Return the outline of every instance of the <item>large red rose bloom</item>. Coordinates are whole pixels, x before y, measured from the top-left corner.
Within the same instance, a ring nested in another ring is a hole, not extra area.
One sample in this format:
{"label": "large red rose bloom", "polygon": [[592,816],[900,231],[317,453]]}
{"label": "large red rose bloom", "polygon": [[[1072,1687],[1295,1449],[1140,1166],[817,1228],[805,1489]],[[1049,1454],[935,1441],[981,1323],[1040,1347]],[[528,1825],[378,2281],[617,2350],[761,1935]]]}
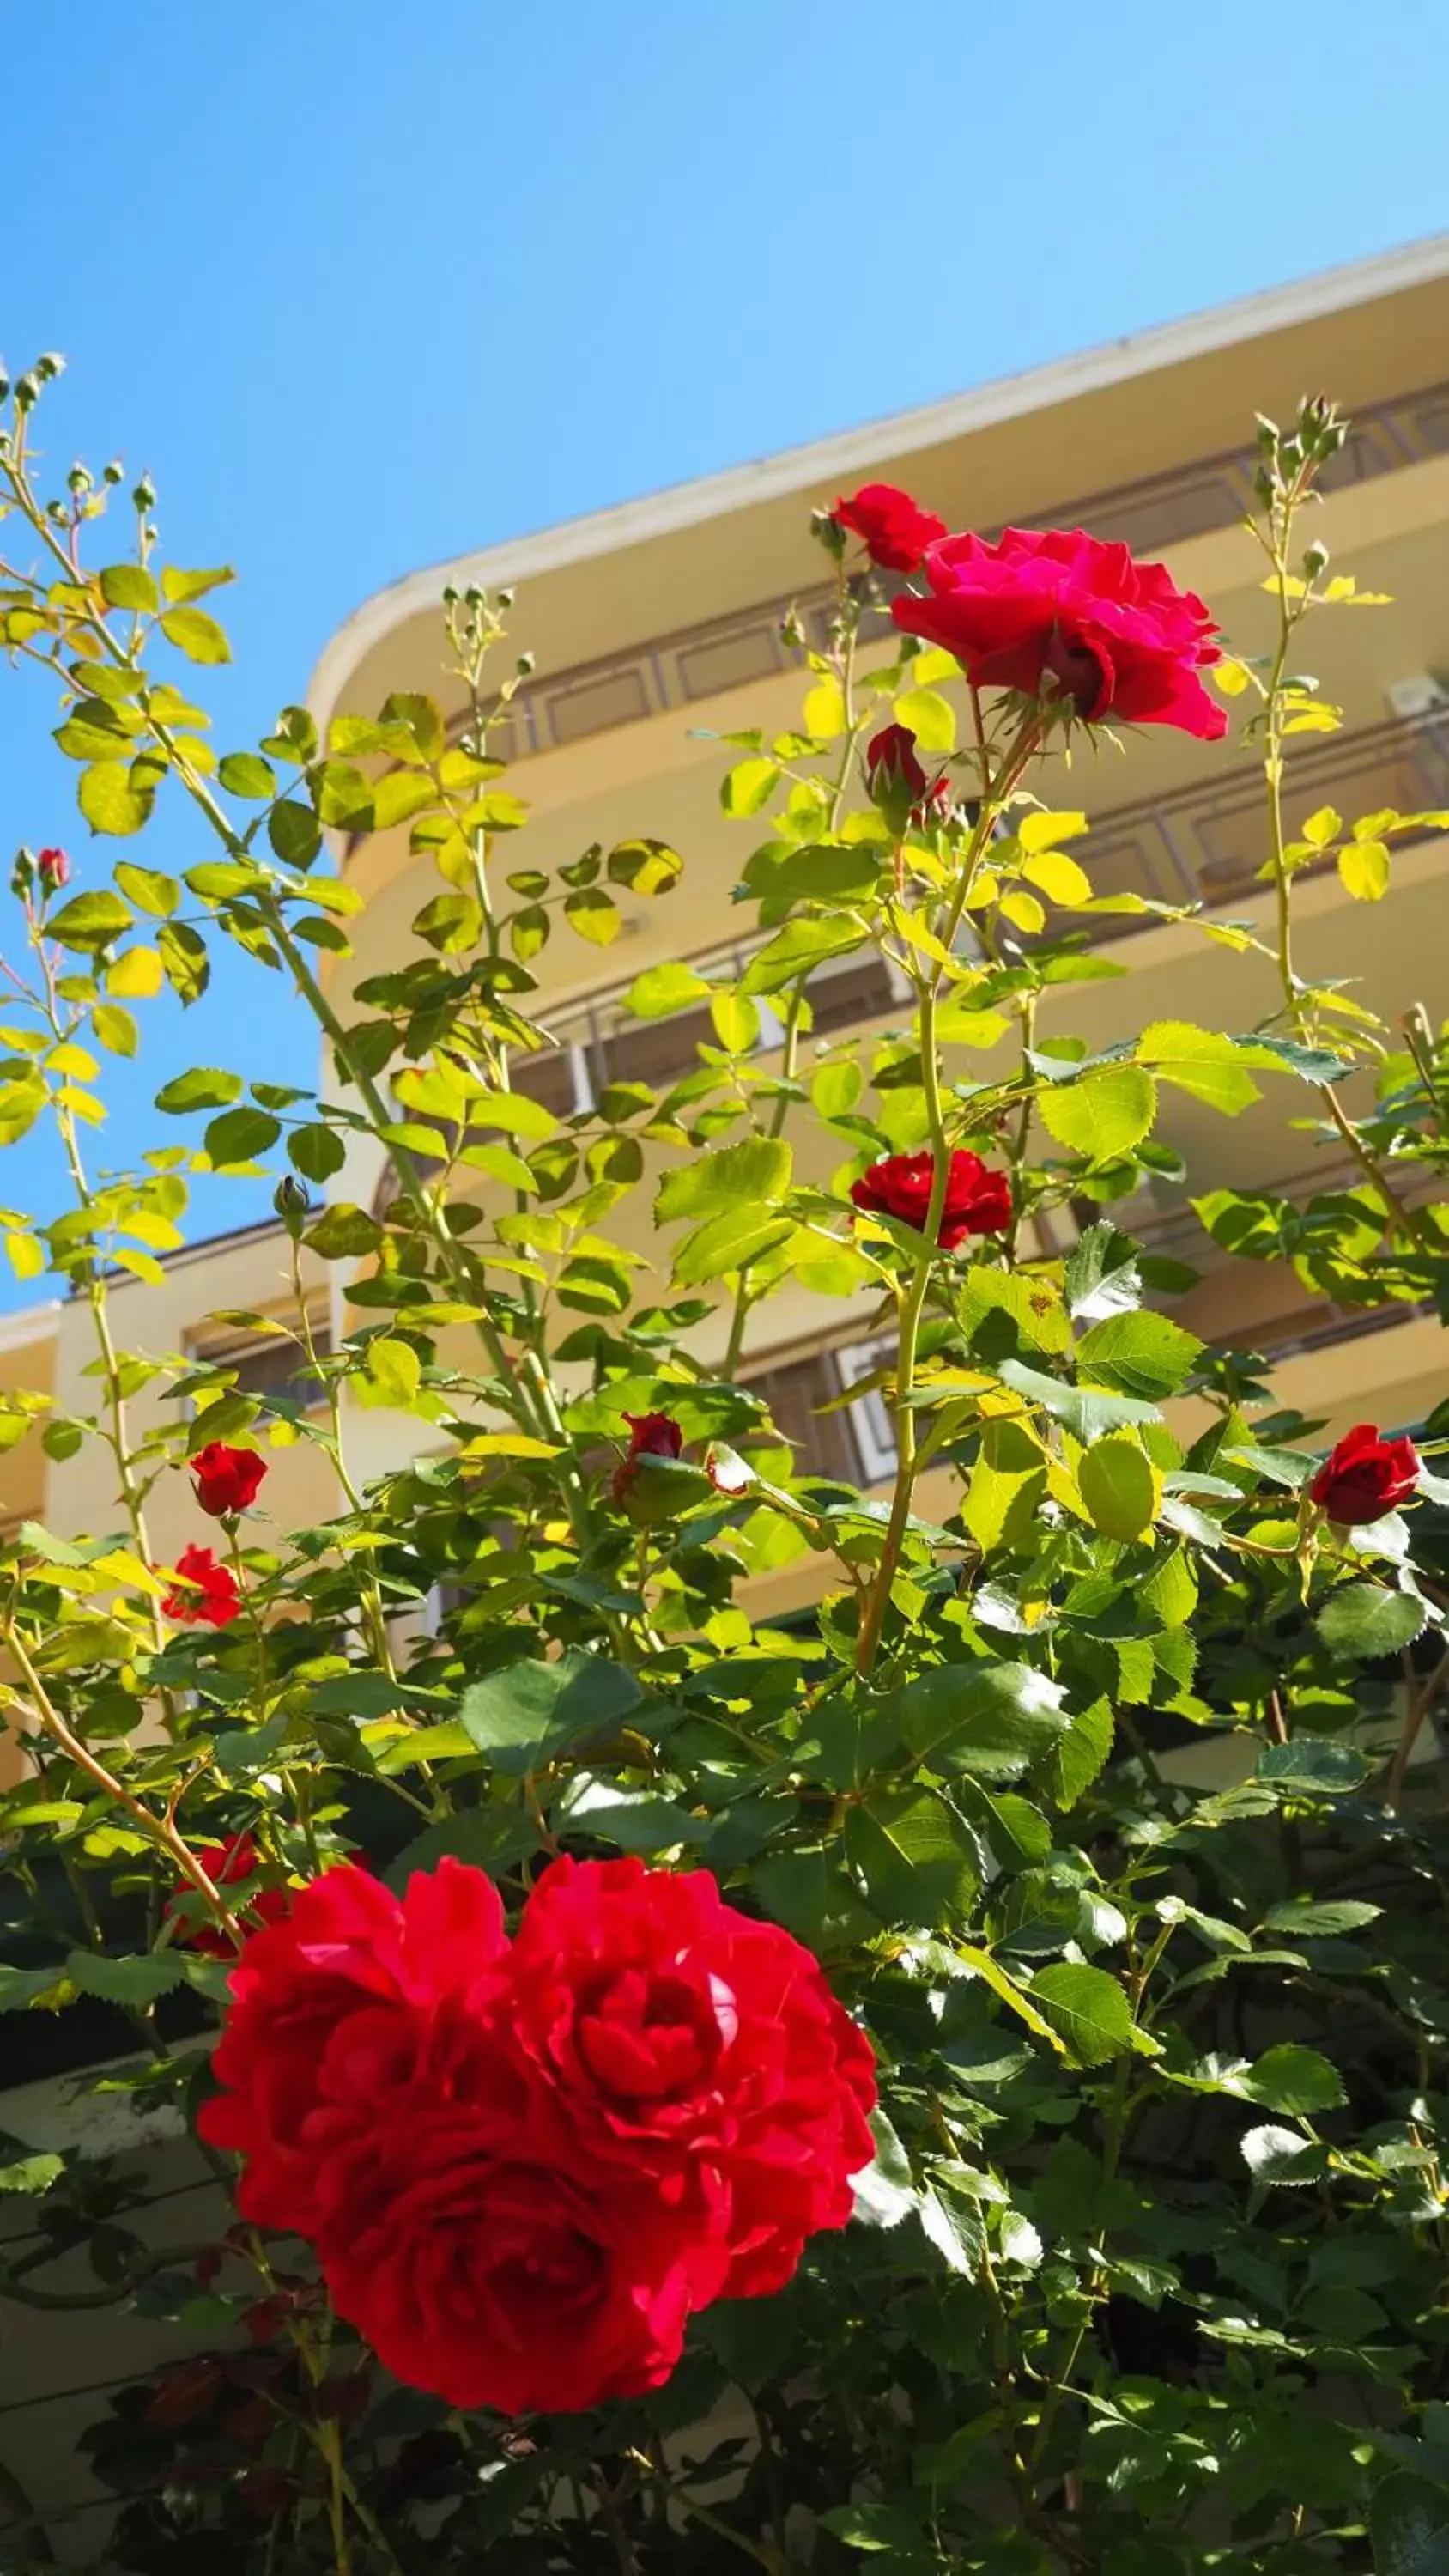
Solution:
{"label": "large red rose bloom", "polygon": [[[990,1168],[972,1152],[961,1148],[952,1153],[938,1238],[941,1249],[952,1250],[968,1237],[1000,1231],[1010,1225],[1012,1209],[1009,1177]],[[861,1212],[886,1214],[922,1232],[929,1216],[935,1165],[930,1149],[914,1155],[895,1155],[878,1162],[851,1185],[851,1200]]]}
{"label": "large red rose bloom", "polygon": [[678,2360],[693,2292],[689,2242],[646,2188],[616,2175],[594,2190],[576,2156],[546,2166],[519,2103],[504,2083],[491,2084],[474,2114],[451,2113],[419,2096],[378,2153],[363,2147],[343,2156],[326,2189],[331,2211],[320,2230],[319,2247],[333,2301],[398,2377],[463,2408],[491,2406],[509,2414],[577,2410],[660,2386]]}
{"label": "large red rose bloom", "polygon": [[1386,1438],[1372,1425],[1357,1425],[1340,1439],[1316,1473],[1309,1487],[1310,1497],[1340,1526],[1365,1525],[1383,1517],[1411,1498],[1417,1487],[1420,1462],[1412,1442],[1405,1436]]}
{"label": "large red rose bloom", "polygon": [[219,1628],[230,1624],[240,1613],[242,1605],[241,1589],[231,1568],[219,1562],[211,1549],[190,1544],[176,1559],[175,1573],[183,1580],[180,1586],[162,1597],[161,1608],[166,1617],[181,1625],[204,1624]]}
{"label": "large red rose bloom", "polygon": [[391,2118],[390,2100],[430,2073],[446,2097],[467,2088],[475,2035],[507,1954],[501,1903],[485,1874],[446,1858],[434,1876],[414,1875],[402,1900],[361,1869],[341,1865],[297,1893],[288,1918],[251,1936],[230,1979],[232,2007],[211,2065],[223,2090],[203,2104],[197,2126],[210,2144],[237,2150],[247,2160],[236,2198],[242,2215],[258,2224],[313,2233],[320,2215],[322,2179],[337,2148]]}
{"label": "large red rose bloom", "polygon": [[994,543],[968,533],[930,546],[923,561],[930,595],[904,594],[891,604],[897,625],[952,652],[976,687],[1010,689],[1057,702],[1083,721],[1169,725],[1207,741],[1226,732],[1227,715],[1209,696],[1197,673],[1221,657],[1216,628],[1202,600],[1178,590],[1163,564],[1136,562],[1126,544],[1100,542],[1083,532],[1008,530]]}
{"label": "large red rose bloom", "polygon": [[526,1905],[514,1947],[512,2012],[515,2037],[563,2097],[572,2126],[590,2154],[635,2178],[651,2177],[663,2206],[717,2176],[727,2196],[728,2296],[779,2287],[793,2272],[807,2235],[846,2223],[852,2206],[851,2179],[874,2153],[866,2118],[876,2099],[873,2052],[831,1993],[814,1957],[780,1927],[753,1921],[725,1903],[711,1873],[649,1870],[638,1859],[580,1863],[562,1857],[542,1875]]}

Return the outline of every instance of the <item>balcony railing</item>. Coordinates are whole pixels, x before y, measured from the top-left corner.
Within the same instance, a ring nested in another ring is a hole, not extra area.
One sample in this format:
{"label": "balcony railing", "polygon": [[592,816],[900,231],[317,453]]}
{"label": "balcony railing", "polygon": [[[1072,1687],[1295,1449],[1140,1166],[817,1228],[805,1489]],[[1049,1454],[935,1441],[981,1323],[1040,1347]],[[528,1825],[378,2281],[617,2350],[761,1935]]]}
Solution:
{"label": "balcony railing", "polygon": [[[1117,808],[1096,819],[1081,853],[1099,895],[1136,894],[1159,902],[1220,904],[1251,888],[1267,856],[1262,777],[1255,767],[1212,782],[1197,782],[1163,799]],[[1449,710],[1289,746],[1284,779],[1291,824],[1321,805],[1333,805],[1349,816],[1388,809],[1404,814],[1449,808]],[[1102,934],[1113,939],[1152,925],[1152,915],[1101,916]]]}
{"label": "balcony railing", "polygon": [[[793,607],[818,645],[824,643],[835,592],[829,583],[665,634],[610,656],[551,673],[516,694],[508,721],[497,726],[492,739],[500,757],[512,759],[566,746],[605,730],[694,704],[794,667],[780,635],[781,620]],[[1225,450],[1154,476],[1029,511],[1032,525],[1083,526],[1098,537],[1121,540],[1146,555],[1238,522],[1253,508],[1254,449]],[[1449,383],[1444,381],[1369,409],[1356,419],[1346,444],[1320,478],[1329,490],[1365,481],[1449,451]]]}

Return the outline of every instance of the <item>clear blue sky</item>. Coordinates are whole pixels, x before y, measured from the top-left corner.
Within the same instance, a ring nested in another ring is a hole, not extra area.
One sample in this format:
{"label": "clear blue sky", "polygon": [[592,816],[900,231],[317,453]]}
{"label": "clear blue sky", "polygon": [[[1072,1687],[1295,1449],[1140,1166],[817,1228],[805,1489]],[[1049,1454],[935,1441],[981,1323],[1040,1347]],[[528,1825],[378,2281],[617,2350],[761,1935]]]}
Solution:
{"label": "clear blue sky", "polygon": [[[242,580],[221,599],[238,659],[212,692],[223,748],[243,744],[304,686],[330,631],[363,596],[416,566],[936,396],[1448,226],[1449,31],[1442,0],[1319,0],[1297,31],[1207,9],[1045,0],[1028,15],[970,0],[859,0],[556,0],[520,11],[482,0],[248,0],[240,10],[182,0],[51,3],[5,14],[10,183],[0,278],[0,346],[13,366],[55,347],[70,365],[45,414],[56,466],[119,452],[157,477],[163,545],[183,563],[235,562]],[[308,1080],[316,1063],[310,1026],[260,971],[223,960],[211,996],[188,1015],[151,1005],[145,1056],[123,1079],[102,1156],[117,1165],[178,1128],[148,1108],[158,1084],[189,1061]],[[121,845],[89,842],[40,692],[0,668],[0,849],[64,840],[81,866],[107,867]],[[0,1165],[0,1199],[51,1208],[60,1182],[48,1154],[27,1145]],[[262,1210],[259,1186],[199,1182],[191,1230],[210,1233]],[[202,856],[179,812],[129,849],[169,868]]]}

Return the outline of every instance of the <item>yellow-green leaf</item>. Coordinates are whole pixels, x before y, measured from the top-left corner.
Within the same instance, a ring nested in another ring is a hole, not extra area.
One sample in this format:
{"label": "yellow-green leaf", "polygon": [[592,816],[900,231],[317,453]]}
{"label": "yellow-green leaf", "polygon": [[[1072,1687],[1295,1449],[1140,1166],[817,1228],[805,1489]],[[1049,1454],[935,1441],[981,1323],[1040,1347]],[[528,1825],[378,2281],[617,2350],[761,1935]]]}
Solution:
{"label": "yellow-green leaf", "polygon": [[148,821],[154,800],[154,788],[136,788],[126,763],[118,761],[101,761],[82,769],[78,784],[78,801],[81,812],[95,834],[123,837],[139,832]]}
{"label": "yellow-green leaf", "polygon": [[814,739],[822,741],[834,739],[845,730],[847,720],[844,699],[839,684],[832,678],[819,682],[808,691],[804,704],[803,725],[805,733]]}
{"label": "yellow-green leaf", "polygon": [[159,992],[164,981],[164,970],[161,958],[156,951],[144,946],[132,946],[114,961],[106,973],[106,988],[111,995],[128,999],[147,999]]}
{"label": "yellow-green leaf", "polygon": [[160,618],[161,627],[168,640],[192,662],[201,665],[223,665],[231,660],[230,648],[224,629],[206,612],[193,607],[177,606],[166,611]]}
{"label": "yellow-green leaf", "polygon": [[1022,863],[1022,874],[1046,896],[1049,902],[1062,906],[1076,906],[1088,902],[1092,895],[1091,881],[1078,862],[1059,849],[1027,854]]}
{"label": "yellow-green leaf", "polygon": [[1338,871],[1344,887],[1356,901],[1378,902],[1388,890],[1390,878],[1390,854],[1386,844],[1376,840],[1354,841],[1341,850],[1338,861]]}
{"label": "yellow-green leaf", "polygon": [[1130,1427],[1108,1434],[1082,1453],[1077,1465],[1077,1485],[1094,1525],[1105,1535],[1120,1541],[1134,1541],[1152,1526],[1162,1503],[1162,1476]]}
{"label": "yellow-green leaf", "polygon": [[949,754],[955,750],[957,735],[955,711],[948,700],[934,689],[917,687],[903,692],[895,699],[894,710],[897,721],[911,729],[920,751],[931,755]]}
{"label": "yellow-green leaf", "polygon": [[1058,846],[1062,841],[1082,836],[1088,829],[1087,816],[1081,812],[1039,812],[1026,815],[1017,827],[1017,836],[1024,851],[1032,855]]}

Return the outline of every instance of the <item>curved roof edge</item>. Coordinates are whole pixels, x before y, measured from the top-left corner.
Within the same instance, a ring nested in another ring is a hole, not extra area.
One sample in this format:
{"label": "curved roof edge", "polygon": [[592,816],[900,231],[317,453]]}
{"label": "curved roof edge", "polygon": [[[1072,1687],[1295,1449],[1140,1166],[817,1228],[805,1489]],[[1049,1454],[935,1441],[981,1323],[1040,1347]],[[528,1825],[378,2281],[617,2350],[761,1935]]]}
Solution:
{"label": "curved roof edge", "polygon": [[306,701],[320,723],[330,718],[350,674],[384,635],[414,614],[433,607],[444,583],[498,587],[803,488],[842,479],[886,453],[905,454],[1180,362],[1449,275],[1449,231],[1190,315],[955,395],[532,532],[414,571],[372,594],[339,626],[317,660]]}

